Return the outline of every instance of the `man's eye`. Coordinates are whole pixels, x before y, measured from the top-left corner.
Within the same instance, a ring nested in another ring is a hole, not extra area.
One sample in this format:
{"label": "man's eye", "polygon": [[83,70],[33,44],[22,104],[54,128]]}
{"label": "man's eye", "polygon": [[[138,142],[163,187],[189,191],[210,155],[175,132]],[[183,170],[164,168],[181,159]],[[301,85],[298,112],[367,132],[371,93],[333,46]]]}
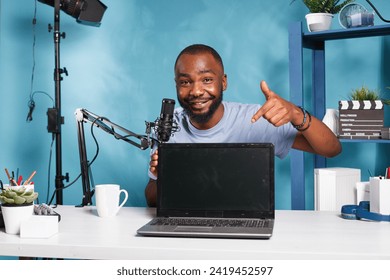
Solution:
{"label": "man's eye", "polygon": [[178,82],[180,83],[179,84],[183,86],[189,85],[191,83],[187,80],[182,80]]}
{"label": "man's eye", "polygon": [[211,78],[205,78],[202,80],[206,83],[210,83],[214,80]]}

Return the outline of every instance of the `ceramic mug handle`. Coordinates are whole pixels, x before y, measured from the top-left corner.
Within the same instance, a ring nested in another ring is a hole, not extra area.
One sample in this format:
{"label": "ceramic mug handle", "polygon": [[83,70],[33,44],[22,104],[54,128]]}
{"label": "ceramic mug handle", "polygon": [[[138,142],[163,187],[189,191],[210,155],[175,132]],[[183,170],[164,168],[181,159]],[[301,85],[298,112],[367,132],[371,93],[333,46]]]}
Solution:
{"label": "ceramic mug handle", "polygon": [[121,189],[118,194],[120,198],[122,192],[123,194],[124,192],[125,196],[123,202],[118,206],[117,213],[119,212],[120,208],[122,208],[122,207],[126,202],[128,199],[128,193],[125,189]]}

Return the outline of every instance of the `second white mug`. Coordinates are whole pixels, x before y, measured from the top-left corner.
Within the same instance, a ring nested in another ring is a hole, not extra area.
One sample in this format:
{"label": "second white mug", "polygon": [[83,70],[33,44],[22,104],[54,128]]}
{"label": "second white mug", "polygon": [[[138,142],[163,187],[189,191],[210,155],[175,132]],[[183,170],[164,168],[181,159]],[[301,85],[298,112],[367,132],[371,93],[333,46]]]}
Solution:
{"label": "second white mug", "polygon": [[[103,184],[95,186],[96,204],[97,212],[100,217],[111,217],[116,216],[120,209],[126,202],[128,198],[128,192],[124,189],[120,189],[120,186],[116,184]],[[126,194],[123,200],[120,204],[120,200],[121,193]]]}

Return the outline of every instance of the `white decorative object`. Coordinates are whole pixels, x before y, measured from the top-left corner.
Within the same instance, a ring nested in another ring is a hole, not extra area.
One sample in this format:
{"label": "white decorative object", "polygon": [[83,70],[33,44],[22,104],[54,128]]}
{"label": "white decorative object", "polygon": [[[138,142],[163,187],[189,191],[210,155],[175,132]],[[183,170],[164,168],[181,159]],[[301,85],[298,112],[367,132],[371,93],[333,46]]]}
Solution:
{"label": "white decorative object", "polygon": [[369,181],[365,181],[363,182],[357,182],[356,185],[357,203],[356,201],[357,206],[361,201],[370,201],[370,183]]}
{"label": "white decorative object", "polygon": [[377,177],[371,177],[370,180],[370,212],[379,213],[385,215],[390,215],[390,180]]}
{"label": "white decorative object", "polygon": [[27,220],[32,217],[33,213],[33,204],[29,204],[31,205],[16,205],[18,206],[10,205],[2,205],[1,208],[3,216],[5,228],[5,232],[9,234],[19,234],[20,232],[20,228],[23,221]]}
{"label": "white decorative object", "polygon": [[49,238],[58,233],[59,229],[59,221],[57,215],[32,215],[29,219],[25,220],[21,223],[20,232],[20,238]]}
{"label": "white decorative object", "polygon": [[324,117],[322,121],[324,122],[337,137],[338,134],[338,110],[334,109],[326,109],[326,112]]}
{"label": "white decorative object", "polygon": [[340,211],[342,206],[346,204],[356,204],[356,183],[361,181],[361,173],[360,169],[335,167],[333,168],[320,168],[314,169],[314,206],[316,211]]}
{"label": "white decorative object", "polygon": [[305,16],[307,24],[308,30],[311,32],[323,31],[328,30],[330,29],[333,17],[333,14],[327,13],[310,13]]}
{"label": "white decorative object", "polygon": [[357,27],[372,26],[374,25],[374,13],[368,11],[363,5],[356,3],[350,3],[345,6],[340,10],[339,15],[339,22],[342,27],[345,28]]}

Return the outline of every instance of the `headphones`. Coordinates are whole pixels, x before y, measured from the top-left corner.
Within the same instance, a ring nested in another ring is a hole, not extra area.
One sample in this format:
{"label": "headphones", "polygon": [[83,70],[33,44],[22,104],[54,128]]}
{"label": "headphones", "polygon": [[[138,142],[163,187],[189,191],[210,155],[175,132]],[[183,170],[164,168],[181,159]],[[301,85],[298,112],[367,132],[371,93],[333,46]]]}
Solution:
{"label": "headphones", "polygon": [[354,220],[358,220],[362,219],[378,221],[389,221],[390,223],[390,215],[383,215],[378,213],[374,213],[369,211],[370,207],[369,201],[362,201],[357,205],[346,205],[342,206],[341,210],[341,214],[342,218],[347,219]]}

